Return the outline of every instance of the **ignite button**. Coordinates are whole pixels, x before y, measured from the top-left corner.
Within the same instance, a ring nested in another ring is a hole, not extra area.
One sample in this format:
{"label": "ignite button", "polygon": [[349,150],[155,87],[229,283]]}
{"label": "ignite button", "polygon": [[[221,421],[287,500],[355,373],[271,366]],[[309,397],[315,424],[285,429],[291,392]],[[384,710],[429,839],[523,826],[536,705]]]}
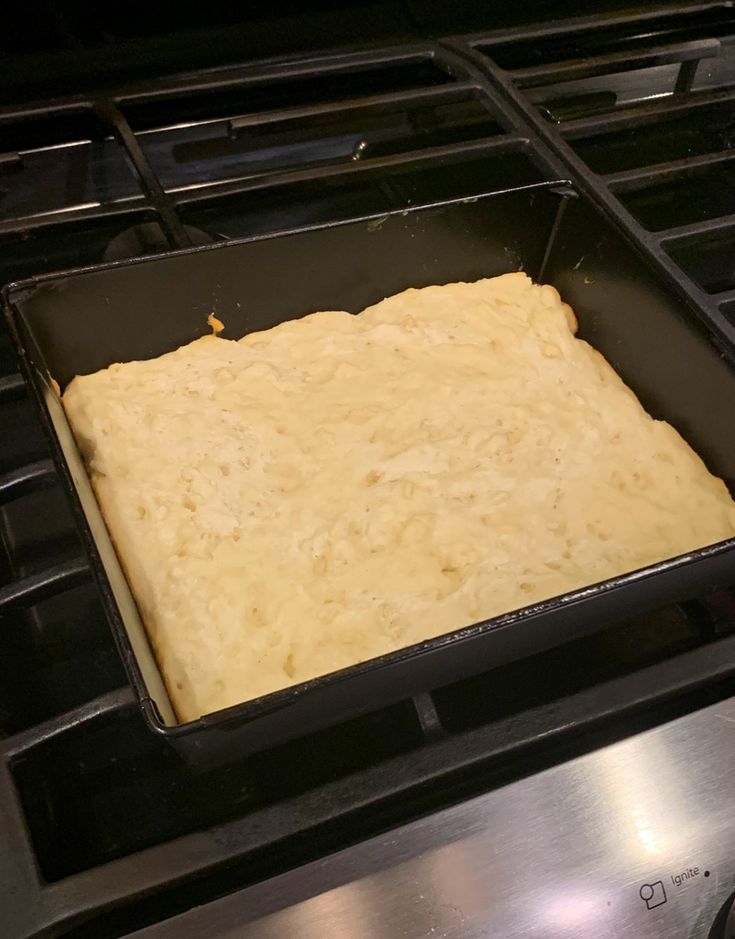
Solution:
{"label": "ignite button", "polygon": [[649,910],[662,905],[667,902],[667,899],[663,883],[660,880],[653,883],[647,883],[642,885],[639,892],[641,897],[645,902]]}

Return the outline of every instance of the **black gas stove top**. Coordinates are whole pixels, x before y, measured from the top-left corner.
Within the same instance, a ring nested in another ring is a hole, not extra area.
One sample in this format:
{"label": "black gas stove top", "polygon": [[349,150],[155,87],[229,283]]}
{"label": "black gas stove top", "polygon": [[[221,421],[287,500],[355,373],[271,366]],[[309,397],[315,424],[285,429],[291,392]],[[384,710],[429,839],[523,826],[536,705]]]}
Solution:
{"label": "black gas stove top", "polygon": [[[172,34],[163,15],[140,9],[134,21],[48,1],[38,18],[17,20],[0,75],[0,282],[69,268],[484,193],[552,179],[570,180],[646,251],[651,263],[698,312],[719,342],[735,341],[735,210],[730,183],[735,168],[735,10],[719,3],[661,5],[575,18],[585,10],[541,4],[521,22],[508,3],[491,15],[460,4],[451,17],[442,4],[289,5],[276,22],[257,15],[244,24],[226,4],[207,4],[208,22],[188,10]],[[0,880],[6,936],[118,937],[381,832],[735,693],[735,589],[699,596],[555,650],[372,712],[358,719],[208,770],[194,769],[144,728],[6,333],[0,332]]]}

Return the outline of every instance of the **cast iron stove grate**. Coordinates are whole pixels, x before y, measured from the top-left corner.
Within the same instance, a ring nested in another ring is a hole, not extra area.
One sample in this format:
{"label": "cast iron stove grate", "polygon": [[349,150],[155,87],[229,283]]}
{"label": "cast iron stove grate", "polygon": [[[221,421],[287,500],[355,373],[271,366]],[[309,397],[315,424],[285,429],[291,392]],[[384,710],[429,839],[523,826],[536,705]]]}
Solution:
{"label": "cast iron stove grate", "polygon": [[563,160],[568,173],[640,241],[655,261],[706,314],[708,321],[731,340],[735,337],[735,209],[732,199],[735,132],[735,11],[730,3],[656,5],[614,18],[588,17],[552,22],[529,29],[500,30],[451,39],[445,44],[485,70],[492,85],[521,111],[536,131]]}

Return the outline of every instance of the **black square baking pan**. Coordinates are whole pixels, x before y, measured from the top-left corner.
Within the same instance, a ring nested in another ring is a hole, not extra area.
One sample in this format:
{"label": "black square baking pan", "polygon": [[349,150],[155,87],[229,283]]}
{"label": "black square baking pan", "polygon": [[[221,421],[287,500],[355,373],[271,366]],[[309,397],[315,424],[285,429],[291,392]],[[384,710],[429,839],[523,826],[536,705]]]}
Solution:
{"label": "black square baking pan", "polygon": [[4,290],[4,303],[26,378],[43,419],[118,645],[149,725],[192,760],[209,761],[224,752],[258,750],[521,657],[543,651],[650,609],[735,580],[735,538],[487,621],[185,723],[177,723],[161,674],[95,499],[57,393],[77,374],[93,372],[115,362],[159,356],[210,331],[206,318],[213,312],[227,325],[225,335],[234,338],[322,308],[357,311],[405,288],[482,278],[521,268],[537,281],[553,284],[578,315],[580,335],[601,351],[653,416],[671,422],[733,492],[735,483],[735,353],[650,265],[634,245],[566,183],[556,182],[395,212],[386,215],[56,274],[11,285]]}

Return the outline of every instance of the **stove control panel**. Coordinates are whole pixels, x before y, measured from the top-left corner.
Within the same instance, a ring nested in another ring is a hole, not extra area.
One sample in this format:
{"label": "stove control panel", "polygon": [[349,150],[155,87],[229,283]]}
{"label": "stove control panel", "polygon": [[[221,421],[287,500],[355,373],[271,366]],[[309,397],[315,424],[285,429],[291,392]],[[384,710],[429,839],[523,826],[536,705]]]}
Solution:
{"label": "stove control panel", "polygon": [[728,848],[735,840],[735,699],[730,699],[430,816],[135,934],[146,939],[191,939],[205,934],[213,939],[280,939],[284,936],[317,939],[348,935],[357,939],[440,939],[591,939],[735,939],[735,862]]}

